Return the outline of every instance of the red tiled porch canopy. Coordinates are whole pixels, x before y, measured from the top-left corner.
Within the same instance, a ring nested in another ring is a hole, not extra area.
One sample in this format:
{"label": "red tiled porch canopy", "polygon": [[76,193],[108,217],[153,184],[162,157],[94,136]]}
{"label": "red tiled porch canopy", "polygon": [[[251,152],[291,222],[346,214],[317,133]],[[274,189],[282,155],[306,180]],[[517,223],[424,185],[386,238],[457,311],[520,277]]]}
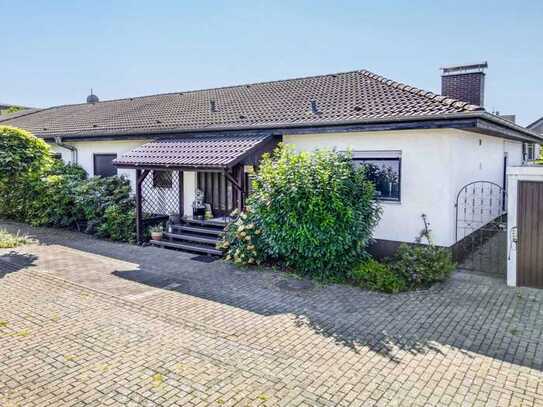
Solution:
{"label": "red tiled porch canopy", "polygon": [[182,169],[226,169],[231,168],[270,142],[274,137],[269,134],[251,135],[228,135],[198,136],[170,139],[160,139],[142,145],[118,157],[114,162],[117,167],[147,169],[159,168]]}

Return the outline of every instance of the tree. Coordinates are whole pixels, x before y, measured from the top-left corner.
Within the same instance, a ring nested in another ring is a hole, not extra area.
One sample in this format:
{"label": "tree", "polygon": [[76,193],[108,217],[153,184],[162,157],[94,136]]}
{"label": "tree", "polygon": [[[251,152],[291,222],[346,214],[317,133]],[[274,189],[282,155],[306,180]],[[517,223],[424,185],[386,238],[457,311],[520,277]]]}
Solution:
{"label": "tree", "polygon": [[17,112],[23,110],[23,108],[18,106],[11,106],[6,109],[0,111],[0,115],[3,114],[9,114]]}

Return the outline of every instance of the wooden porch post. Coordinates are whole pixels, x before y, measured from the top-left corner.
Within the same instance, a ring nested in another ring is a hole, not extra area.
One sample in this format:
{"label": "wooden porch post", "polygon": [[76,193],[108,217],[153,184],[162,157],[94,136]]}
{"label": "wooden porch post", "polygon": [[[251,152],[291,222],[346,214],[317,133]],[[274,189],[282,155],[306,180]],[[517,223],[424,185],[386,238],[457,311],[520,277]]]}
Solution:
{"label": "wooden porch post", "polygon": [[144,170],[136,169],[136,230],[137,244],[140,245],[144,243],[144,227],[143,223],[142,202],[142,184],[149,172],[149,170]]}
{"label": "wooden porch post", "polygon": [[182,219],[184,215],[184,181],[183,176],[184,178],[184,172],[180,170],[179,172],[178,170],[178,180],[179,210],[179,214]]}
{"label": "wooden porch post", "polygon": [[238,196],[239,196],[238,205],[239,210],[241,211],[244,209],[245,197],[245,193],[244,172],[244,166],[240,164],[238,167],[237,174],[237,182],[240,188]]}

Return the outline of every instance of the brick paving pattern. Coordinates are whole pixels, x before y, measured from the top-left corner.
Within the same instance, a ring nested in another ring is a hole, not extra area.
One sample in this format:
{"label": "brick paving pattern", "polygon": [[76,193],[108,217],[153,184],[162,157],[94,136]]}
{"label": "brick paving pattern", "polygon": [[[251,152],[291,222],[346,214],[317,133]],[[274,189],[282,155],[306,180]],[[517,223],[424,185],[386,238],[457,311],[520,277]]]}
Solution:
{"label": "brick paving pattern", "polygon": [[456,273],[451,280],[429,290],[390,296],[337,285],[323,287],[277,273],[237,269],[221,261],[206,264],[191,260],[192,256],[183,253],[104,242],[71,232],[28,228],[11,223],[0,223],[0,227],[34,234],[40,243],[15,249],[0,250],[0,406],[233,406],[312,406],[389,405],[470,406],[543,405],[543,290],[507,288],[502,279],[466,273]]}

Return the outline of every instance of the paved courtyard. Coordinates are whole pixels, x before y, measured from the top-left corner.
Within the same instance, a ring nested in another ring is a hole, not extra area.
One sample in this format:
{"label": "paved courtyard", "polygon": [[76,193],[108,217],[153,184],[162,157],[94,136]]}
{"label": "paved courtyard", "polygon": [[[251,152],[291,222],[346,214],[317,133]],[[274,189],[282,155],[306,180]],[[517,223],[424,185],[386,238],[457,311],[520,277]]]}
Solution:
{"label": "paved courtyard", "polygon": [[0,251],[0,406],[231,406],[273,406],[426,405],[430,406],[543,405],[543,290],[507,288],[502,279],[457,272],[450,281],[424,291],[394,295],[382,295],[340,285],[320,286],[279,273],[237,269],[221,261],[204,263],[187,254],[150,247],[144,248],[102,241],[75,233],[0,222],[0,228],[31,234],[38,240],[35,244]]}

